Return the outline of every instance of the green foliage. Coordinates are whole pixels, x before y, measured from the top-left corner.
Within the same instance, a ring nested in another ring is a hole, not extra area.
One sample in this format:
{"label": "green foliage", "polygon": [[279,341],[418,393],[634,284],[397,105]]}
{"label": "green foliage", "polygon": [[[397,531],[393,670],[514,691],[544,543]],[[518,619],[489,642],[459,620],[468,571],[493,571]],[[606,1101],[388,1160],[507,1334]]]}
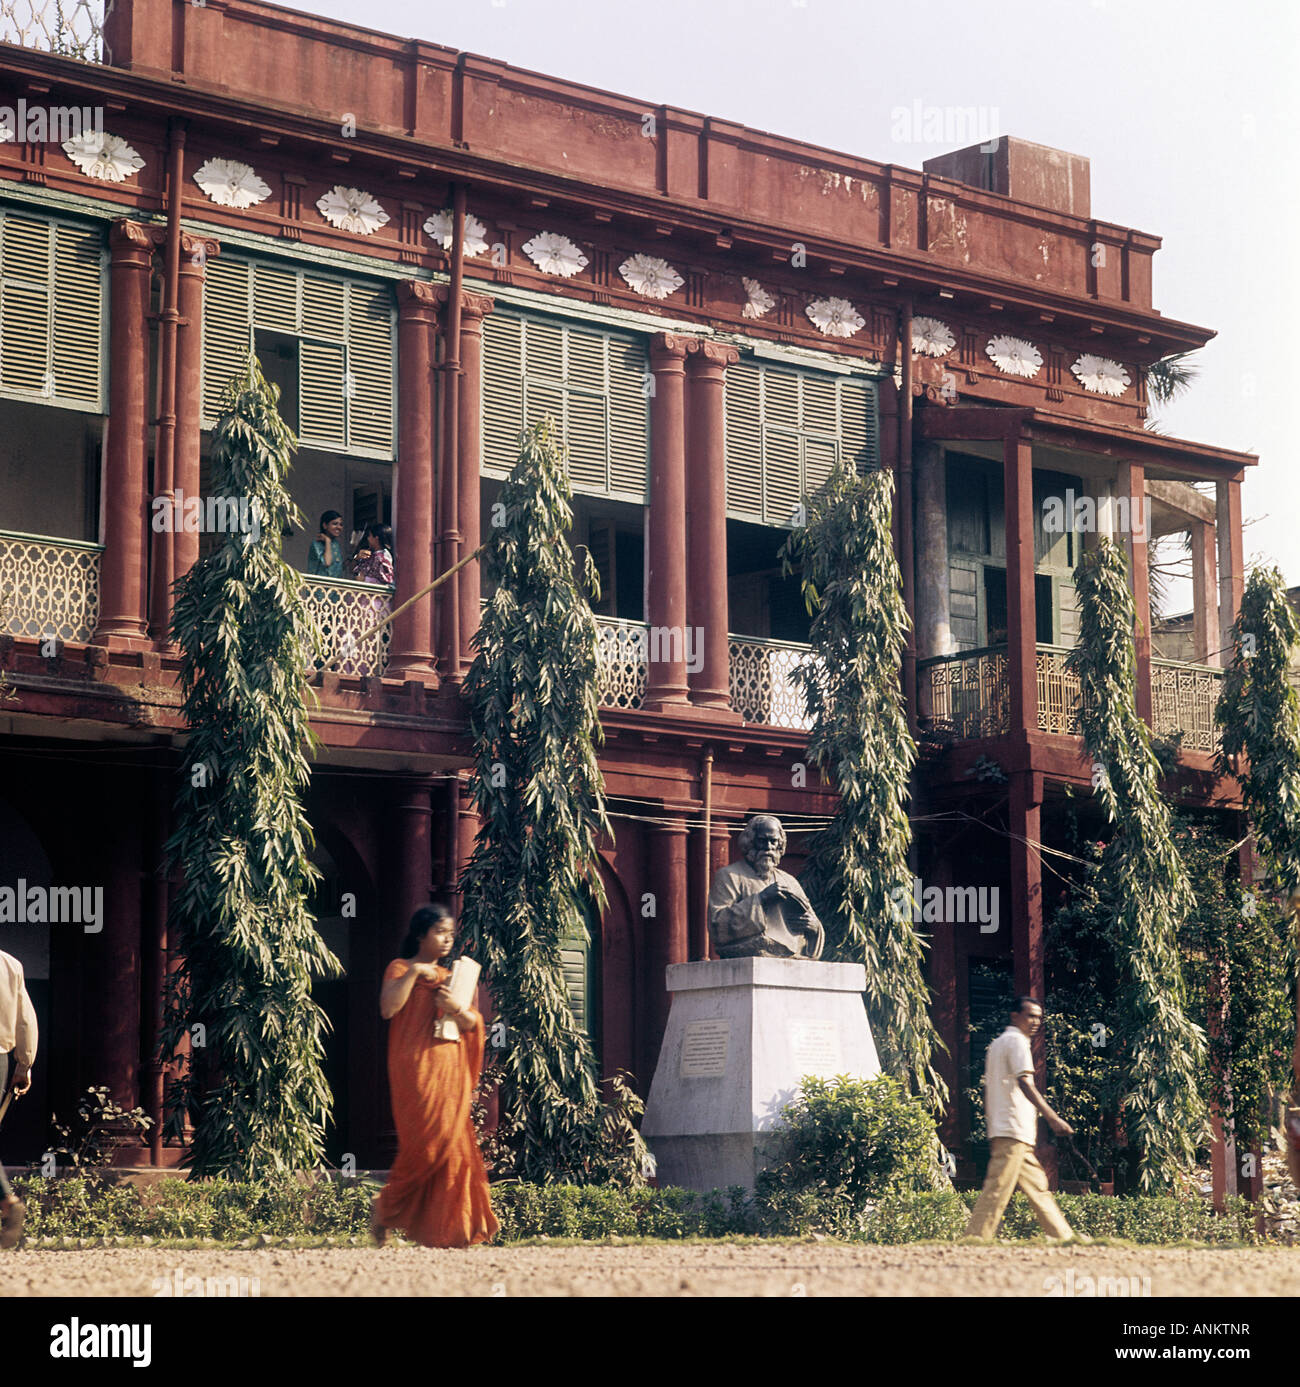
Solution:
{"label": "green foliage", "polygon": [[1095,791],[1114,829],[1100,867],[1107,884],[1116,957],[1119,961],[1119,1026],[1124,1042],[1124,1108],[1132,1140],[1141,1152],[1140,1180],[1143,1190],[1174,1184],[1188,1175],[1206,1127],[1199,1081],[1205,1062],[1204,1033],[1188,1018],[1178,947],[1179,934],[1195,903],[1173,839],[1170,810],[1158,791],[1159,768],[1148,729],[1135,709],[1134,613],[1123,549],[1109,538],[1101,538],[1095,551],[1084,553],[1074,574],[1081,608],[1080,637],[1066,664],[1080,679],[1082,728],[1086,747],[1095,764]]}
{"label": "green foliage", "polygon": [[129,1111],[112,1101],[109,1088],[90,1086],[78,1104],[76,1125],[58,1123],[57,1114],[51,1114],[51,1128],[59,1142],[51,1144],[51,1151],[63,1159],[59,1162],[77,1172],[101,1169],[111,1165],[115,1151],[120,1147],[145,1134],[154,1121],[139,1107]]}
{"label": "green foliage", "polygon": [[1145,367],[1144,371],[1148,395],[1151,401],[1159,405],[1166,405],[1171,403],[1187,390],[1199,375],[1199,366],[1190,362],[1191,351],[1172,354]]}
{"label": "green foliage", "polygon": [[807,525],[793,531],[781,554],[785,572],[800,564],[814,659],[795,672],[812,720],[807,755],[833,784],[840,798],[833,820],[811,843],[803,885],[827,931],[826,958],[865,964],[867,1008],[883,1068],[902,1077],[935,1110],[947,1100],[947,1087],[932,1062],[942,1044],[929,1013],[929,995],[921,972],[925,941],[900,901],[911,901],[909,777],[917,755],[902,696],[901,663],[909,621],[891,537],[892,475],[879,469],[860,476],[849,463],[840,463],[822,489],[808,501]]}
{"label": "green foliage", "polygon": [[[1196,903],[1186,935],[1190,1009],[1209,1034],[1208,1095],[1218,1106],[1240,1150],[1261,1149],[1269,1139],[1271,1095],[1288,1087],[1291,1066],[1290,1039],[1294,1015],[1294,962],[1291,935],[1286,918],[1273,902],[1244,891],[1236,874],[1236,844],[1209,824],[1188,820],[1180,825],[1179,847],[1193,884]],[[1211,1025],[1211,1011],[1217,1008],[1219,1024]]]}
{"label": "green foliage", "polygon": [[[1288,664],[1300,638],[1300,625],[1289,602],[1280,572],[1275,568],[1255,568],[1248,576],[1238,617],[1233,627],[1234,657],[1222,686],[1215,719],[1223,730],[1217,760],[1220,773],[1239,772],[1245,804],[1268,871],[1278,894],[1291,905],[1300,897],[1300,699],[1288,679]],[[1249,765],[1232,767],[1228,759],[1247,756]]]}
{"label": "green foliage", "polygon": [[258,525],[248,532],[231,531],[177,583],[171,635],[182,651],[180,675],[189,738],[168,853],[185,877],[173,900],[169,926],[184,961],[172,978],[161,1051],[164,1061],[202,1025],[206,1039],[169,1087],[170,1131],[179,1137],[187,1111],[195,1122],[189,1160],[197,1174],[245,1177],[318,1165],[332,1099],[321,1066],[326,1018],[311,996],[312,977],[338,975],[339,963],[322,943],[306,903],[318,874],[308,861],[312,836],[300,799],[310,777],[306,751],[310,744],[304,652],[312,641],[295,571],[281,557],[281,533],[303,522],[285,486],[294,439],[276,411],[277,394],[252,357],[243,375],[232,382],[214,436],[211,485],[215,496],[246,499]]}
{"label": "green foliage", "polygon": [[[474,643],[477,653],[463,686],[476,759],[471,792],[482,823],[463,880],[462,924],[509,1033],[501,1061],[501,1139],[513,1157],[511,1172],[528,1180],[640,1180],[645,1147],[634,1127],[634,1094],[617,1084],[612,1105],[601,1104],[591,1042],[576,1022],[561,968],[561,941],[586,935],[583,894],[604,907],[596,849],[598,834],[610,834],[596,752],[601,736],[597,713],[597,628],[570,552],[571,494],[564,457],[549,420],[525,431],[519,461],[499,494],[505,522],[494,528],[483,561],[488,599]],[[599,589],[589,554],[583,579],[593,593]]]}
{"label": "green foliage", "polygon": [[803,1077],[798,1096],[782,1112],[782,1163],[761,1173],[756,1185],[762,1197],[780,1192],[813,1194],[823,1213],[830,1211],[835,1228],[845,1231],[856,1225],[872,1200],[889,1190],[933,1189],[943,1183],[939,1161],[940,1143],[933,1118],[919,1099],[910,1095],[896,1079],[884,1074],[874,1079]]}

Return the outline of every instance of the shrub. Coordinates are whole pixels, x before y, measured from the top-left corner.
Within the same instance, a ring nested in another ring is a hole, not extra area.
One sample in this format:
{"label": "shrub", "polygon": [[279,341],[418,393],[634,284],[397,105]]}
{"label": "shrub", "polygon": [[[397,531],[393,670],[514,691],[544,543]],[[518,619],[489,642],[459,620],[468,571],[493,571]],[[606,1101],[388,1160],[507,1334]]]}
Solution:
{"label": "shrub", "polygon": [[783,1111],[783,1163],[759,1174],[757,1193],[770,1200],[777,1192],[814,1194],[826,1227],[843,1232],[851,1231],[867,1210],[868,1202],[890,1191],[932,1190],[943,1184],[938,1163],[939,1141],[934,1121],[920,1100],[909,1095],[898,1081],[885,1074],[869,1081],[842,1076],[829,1080],[808,1076],[801,1081],[799,1096]]}

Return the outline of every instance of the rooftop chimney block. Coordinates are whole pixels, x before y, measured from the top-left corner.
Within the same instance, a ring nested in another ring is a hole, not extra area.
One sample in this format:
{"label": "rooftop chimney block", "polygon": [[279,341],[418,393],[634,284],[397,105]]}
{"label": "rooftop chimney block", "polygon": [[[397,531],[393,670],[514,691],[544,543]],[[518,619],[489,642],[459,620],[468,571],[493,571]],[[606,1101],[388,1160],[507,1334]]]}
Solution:
{"label": "rooftop chimney block", "polygon": [[923,162],[924,172],[1006,196],[1041,208],[1085,218],[1090,218],[1090,159],[1005,135],[997,139],[932,158]]}

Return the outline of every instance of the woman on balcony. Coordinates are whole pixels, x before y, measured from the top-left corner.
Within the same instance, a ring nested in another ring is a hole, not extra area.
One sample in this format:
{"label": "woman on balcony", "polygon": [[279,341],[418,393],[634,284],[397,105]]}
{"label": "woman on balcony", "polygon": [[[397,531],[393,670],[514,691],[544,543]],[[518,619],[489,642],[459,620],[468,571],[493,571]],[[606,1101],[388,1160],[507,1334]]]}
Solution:
{"label": "woman on balcony", "polygon": [[344,523],[342,515],[334,510],[328,510],[321,515],[319,534],[310,547],[308,565],[308,575],[339,579],[344,576],[344,557],[341,539]]}
{"label": "woman on balcony", "polygon": [[367,528],[353,558],[353,573],[357,581],[390,586],[395,583],[393,555],[393,536],[391,527],[381,523],[372,523]]}

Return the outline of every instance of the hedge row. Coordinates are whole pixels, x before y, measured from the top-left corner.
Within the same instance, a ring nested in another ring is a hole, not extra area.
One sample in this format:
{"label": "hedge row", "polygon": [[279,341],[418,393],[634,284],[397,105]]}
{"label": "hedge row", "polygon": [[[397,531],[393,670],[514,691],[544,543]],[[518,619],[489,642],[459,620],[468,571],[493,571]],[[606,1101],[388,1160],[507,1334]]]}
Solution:
{"label": "hedge row", "polygon": [[[703,1195],[684,1190],[503,1184],[492,1187],[493,1204],[502,1226],[499,1242],[541,1237],[595,1240],[611,1237],[678,1239],[734,1236],[799,1237],[821,1232],[876,1245],[961,1237],[975,1194],[946,1191],[890,1194],[856,1216],[832,1199],[784,1192],[756,1198],[739,1189]],[[142,1187],[68,1177],[16,1181],[28,1208],[28,1239],[113,1237],[234,1241],[259,1236],[345,1239],[367,1233],[374,1184],[364,1180],[285,1180],[251,1183],[167,1179]],[[1205,1201],[1160,1197],[1106,1197],[1090,1195],[1059,1195],[1062,1211],[1078,1233],[1150,1244],[1196,1241],[1216,1243],[1257,1242],[1253,1207],[1240,1199],[1220,1218]],[[1033,1238],[1039,1231],[1027,1202],[1017,1193],[1000,1230],[1004,1238]]]}

